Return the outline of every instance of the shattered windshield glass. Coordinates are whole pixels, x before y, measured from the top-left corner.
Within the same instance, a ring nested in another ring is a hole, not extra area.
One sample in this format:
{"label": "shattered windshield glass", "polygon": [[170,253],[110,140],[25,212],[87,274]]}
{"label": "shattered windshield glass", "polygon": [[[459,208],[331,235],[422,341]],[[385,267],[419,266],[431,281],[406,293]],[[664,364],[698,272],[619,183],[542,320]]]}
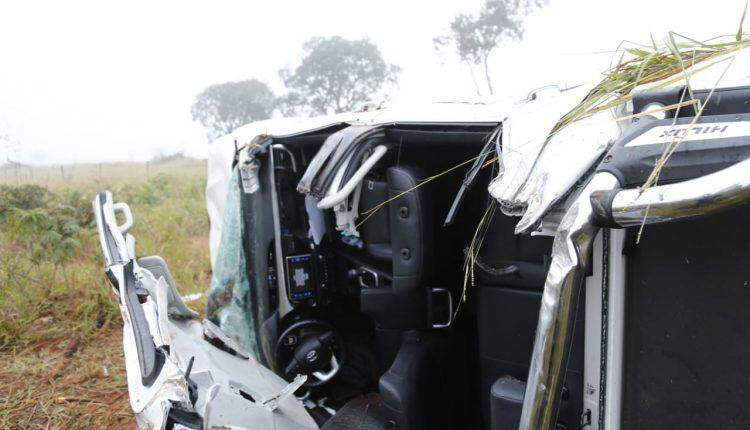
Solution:
{"label": "shattered windshield glass", "polygon": [[255,359],[260,359],[260,344],[254,315],[255,311],[251,298],[251,284],[248,278],[245,252],[242,241],[246,233],[241,214],[241,191],[238,168],[235,167],[230,179],[222,222],[223,226],[219,249],[213,270],[207,305],[207,316],[211,321],[220,326],[223,331],[253,355]]}

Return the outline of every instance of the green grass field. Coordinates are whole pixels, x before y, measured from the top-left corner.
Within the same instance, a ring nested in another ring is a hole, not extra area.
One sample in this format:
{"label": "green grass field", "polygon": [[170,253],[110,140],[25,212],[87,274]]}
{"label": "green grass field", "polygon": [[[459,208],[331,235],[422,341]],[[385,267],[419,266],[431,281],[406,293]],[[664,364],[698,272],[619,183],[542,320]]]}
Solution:
{"label": "green grass field", "polygon": [[[115,299],[103,274],[103,261],[91,209],[91,201],[100,189],[110,189],[116,200],[130,203],[135,222],[131,232],[137,239],[136,250],[139,256],[159,254],[166,259],[182,294],[206,291],[210,278],[210,265],[208,253],[208,221],[204,205],[205,161],[176,158],[160,162],[101,164],[35,168],[30,175],[21,169],[0,170],[0,429],[57,429],[134,428],[128,400],[121,343],[121,320]],[[191,304],[194,309],[203,311],[203,300]]]}

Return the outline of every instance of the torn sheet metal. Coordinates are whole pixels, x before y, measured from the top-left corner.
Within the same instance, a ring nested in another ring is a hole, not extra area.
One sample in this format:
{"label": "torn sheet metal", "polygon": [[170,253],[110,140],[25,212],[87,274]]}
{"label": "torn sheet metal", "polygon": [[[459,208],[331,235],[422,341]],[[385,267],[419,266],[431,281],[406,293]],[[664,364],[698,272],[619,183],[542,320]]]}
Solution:
{"label": "torn sheet metal", "polygon": [[[604,110],[569,125],[550,137],[549,132],[562,117],[584,99],[597,83],[593,82],[538,100],[531,101],[509,115],[503,122],[503,142],[497,147],[500,167],[499,174],[488,187],[490,194],[497,199],[506,214],[522,216],[516,228],[516,233],[529,232],[542,228],[547,233],[556,227],[543,218],[558,204],[565,204],[566,198],[577,185],[585,182],[595,164],[605,152],[609,144],[620,136],[622,130],[630,121],[616,120],[632,114],[631,107],[624,103],[613,108]],[[745,49],[685,68],[685,74],[692,90],[747,85],[750,81],[747,71],[750,66],[750,50]],[[634,91],[684,86],[687,82],[679,75],[637,87]]]}
{"label": "torn sheet metal", "polygon": [[[174,421],[178,410],[183,414],[193,412],[203,420],[203,428],[262,428],[317,429],[316,425],[299,401],[288,395],[290,385],[257,362],[251,355],[208,320],[201,321],[190,317],[176,318],[163,313],[168,308],[182,308],[175,303],[168,303],[170,290],[163,276],[157,280],[146,269],[136,268],[144,287],[156,294],[147,298],[144,308],[152,319],[159,322],[151,331],[161,348],[168,348],[165,363],[158,378],[148,388],[141,384],[138,362],[129,323],[125,325],[124,342],[129,389],[133,410],[140,428],[164,428],[168,419]],[[291,387],[298,387],[301,381],[295,381]],[[191,362],[190,374],[185,374]]]}
{"label": "torn sheet metal", "polygon": [[548,138],[550,132],[561,117],[584,99],[594,85],[588,85],[565,91],[549,97],[528,102],[504,120],[502,142],[498,147],[500,174],[489,184],[488,191],[499,202],[503,212],[509,215],[520,215],[521,219],[516,226],[516,233],[527,232],[537,229],[542,218],[552,206],[566,196],[574,185],[587,173],[606,150],[609,143],[619,136],[620,132],[614,111],[605,110],[570,125]]}
{"label": "torn sheet metal", "polygon": [[524,399],[520,429],[548,429],[554,427],[557,417],[555,413],[561,396],[573,332],[578,299],[582,282],[582,276],[588,266],[591,255],[590,250],[599,228],[592,223],[592,208],[590,197],[593,192],[600,190],[611,190],[618,185],[616,178],[607,172],[596,175],[575,198],[561,221],[553,242],[552,252],[553,256],[545,282],[540,309]]}
{"label": "torn sheet metal", "polygon": [[[209,321],[196,319],[196,313],[188,308],[176,288],[165,262],[160,257],[146,257],[137,261],[133,259],[135,242],[131,235],[128,239],[130,252],[125,248],[123,234],[130,225],[118,226],[114,215],[116,206],[129,216],[130,211],[126,204],[114,203],[110,192],[104,191],[93,200],[96,222],[109,280],[116,296],[123,320],[123,345],[130,402],[139,428],[153,430],[169,428],[192,429],[258,429],[262,428],[313,429],[319,428],[300,402],[290,394],[305,381],[296,380],[290,385],[257,361],[248,352]],[[150,360],[148,352],[155,352],[156,360]]]}
{"label": "torn sheet metal", "polygon": [[[148,256],[137,259],[139,266],[145,269],[142,273],[147,276],[152,276],[154,280],[163,278],[166,285],[168,309],[167,308],[168,315],[179,317],[197,317],[200,315],[188,307],[185,300],[180,295],[175,286],[175,282],[170,272],[164,259],[159,256]],[[155,292],[149,291],[150,293],[155,294]],[[143,284],[149,285],[153,283]]]}

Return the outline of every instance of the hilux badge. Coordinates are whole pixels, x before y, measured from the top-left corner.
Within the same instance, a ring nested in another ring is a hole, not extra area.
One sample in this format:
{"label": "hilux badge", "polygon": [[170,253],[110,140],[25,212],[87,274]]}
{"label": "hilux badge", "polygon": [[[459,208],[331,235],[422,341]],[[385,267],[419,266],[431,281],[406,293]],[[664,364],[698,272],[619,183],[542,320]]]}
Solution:
{"label": "hilux badge", "polygon": [[624,146],[629,147],[662,144],[675,142],[690,141],[701,141],[724,138],[733,138],[742,137],[750,135],[750,121],[742,121],[740,122],[723,122],[659,126],[651,128]]}

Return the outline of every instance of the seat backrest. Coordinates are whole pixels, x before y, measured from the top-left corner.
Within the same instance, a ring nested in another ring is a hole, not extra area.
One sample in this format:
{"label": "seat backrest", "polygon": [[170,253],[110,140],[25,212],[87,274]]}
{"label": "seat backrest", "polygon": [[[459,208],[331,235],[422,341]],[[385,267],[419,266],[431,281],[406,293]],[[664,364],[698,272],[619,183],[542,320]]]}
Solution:
{"label": "seat backrest", "polygon": [[389,206],[390,239],[392,252],[393,288],[396,293],[415,289],[427,281],[427,274],[432,272],[431,267],[433,260],[433,219],[431,199],[429,185],[425,185],[415,188],[425,177],[423,171],[415,166],[395,166],[387,170],[388,195],[391,200]]}
{"label": "seat backrest", "polygon": [[[370,224],[369,230],[361,230],[366,252],[372,257],[390,262],[390,284],[382,284],[375,288],[366,288],[361,290],[360,298],[362,311],[374,318],[377,327],[388,330],[422,329],[430,326],[430,305],[431,277],[433,261],[433,221],[429,184],[416,188],[425,176],[419,168],[410,166],[397,166],[386,169],[386,182],[372,184],[371,190],[365,182],[363,199],[375,198],[380,199],[376,204],[388,201],[387,210],[381,210],[388,218],[372,223],[372,216],[363,226]],[[391,344],[394,354],[400,344],[400,335],[395,335]],[[386,197],[379,196],[383,184],[388,192]],[[360,201],[364,209],[368,205]]]}

